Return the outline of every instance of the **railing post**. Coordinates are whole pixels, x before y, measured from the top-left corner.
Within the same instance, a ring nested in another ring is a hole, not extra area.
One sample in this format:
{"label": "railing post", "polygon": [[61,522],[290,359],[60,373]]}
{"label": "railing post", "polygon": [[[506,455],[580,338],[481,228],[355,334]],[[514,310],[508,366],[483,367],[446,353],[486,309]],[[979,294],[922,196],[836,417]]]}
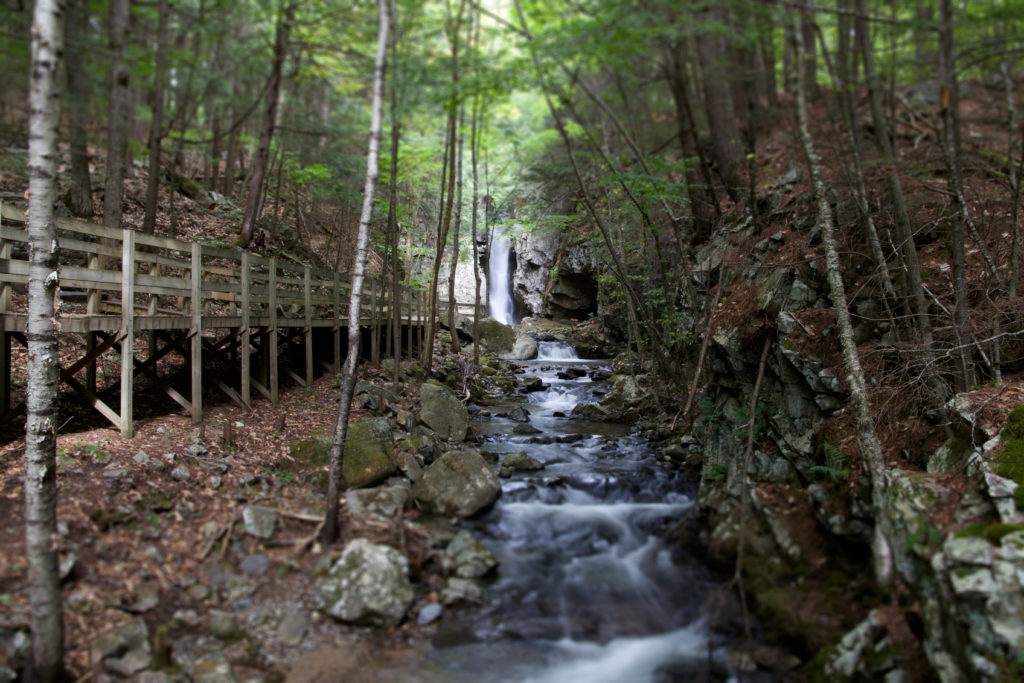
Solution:
{"label": "railing post", "polygon": [[277,267],[275,258],[271,258],[269,264],[268,285],[268,304],[270,319],[270,327],[269,332],[270,337],[269,354],[269,375],[271,400],[273,404],[278,404],[279,377],[278,372],[278,332],[277,309]]}
{"label": "railing post", "polygon": [[191,253],[191,311],[192,315],[191,338],[191,388],[192,424],[198,424],[202,422],[202,315],[203,311],[202,292],[202,262],[201,245],[193,242]]}
{"label": "railing post", "polygon": [[305,336],[305,369],[306,387],[312,386],[313,378],[313,355],[312,332],[312,303],[311,280],[311,269],[308,265],[304,267],[304,284]]}
{"label": "railing post", "polygon": [[250,358],[251,350],[250,345],[251,339],[250,316],[250,256],[248,252],[243,251],[241,255],[240,272],[241,301],[240,346],[240,359],[241,371],[240,392],[242,401],[246,407],[251,409],[251,397]]}
{"label": "railing post", "polygon": [[337,271],[335,271],[333,285],[333,352],[333,369],[334,373],[340,373],[341,369],[341,325],[342,317],[340,291],[340,279]]}
{"label": "railing post", "polygon": [[377,284],[376,278],[369,278],[371,301],[371,332],[370,336],[371,350],[371,357],[370,361],[373,366],[379,366],[380,360],[380,333],[378,307]]}
{"label": "railing post", "polygon": [[122,281],[121,326],[121,382],[120,421],[121,434],[125,438],[132,438],[133,430],[134,318],[135,231],[126,228],[122,232],[122,260],[121,277]]}

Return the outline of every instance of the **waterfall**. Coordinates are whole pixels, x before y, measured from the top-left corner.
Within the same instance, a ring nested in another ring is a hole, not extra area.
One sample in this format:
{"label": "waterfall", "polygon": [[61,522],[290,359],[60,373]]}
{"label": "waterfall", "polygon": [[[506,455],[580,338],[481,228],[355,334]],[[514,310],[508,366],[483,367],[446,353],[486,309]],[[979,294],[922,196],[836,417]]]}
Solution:
{"label": "waterfall", "polygon": [[501,228],[495,227],[488,257],[489,311],[490,316],[500,322],[510,326],[514,324],[513,311],[511,264],[511,249],[510,240]]}

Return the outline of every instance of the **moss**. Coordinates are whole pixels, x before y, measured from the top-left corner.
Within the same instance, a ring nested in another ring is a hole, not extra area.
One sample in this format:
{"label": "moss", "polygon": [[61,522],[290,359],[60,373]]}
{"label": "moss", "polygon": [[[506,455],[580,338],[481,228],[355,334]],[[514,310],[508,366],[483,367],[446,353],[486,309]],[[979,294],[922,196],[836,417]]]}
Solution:
{"label": "moss", "polygon": [[993,522],[991,523],[980,523],[969,525],[959,530],[956,534],[956,538],[983,538],[994,544],[998,544],[1004,536],[1014,532],[1024,530],[1024,524],[1008,524],[1000,522]]}
{"label": "moss", "polygon": [[1003,446],[998,455],[998,461],[995,469],[998,475],[1011,480],[1018,484],[1015,494],[1016,502],[1018,509],[1024,509],[1024,403],[1013,409],[1009,414],[1002,434]]}

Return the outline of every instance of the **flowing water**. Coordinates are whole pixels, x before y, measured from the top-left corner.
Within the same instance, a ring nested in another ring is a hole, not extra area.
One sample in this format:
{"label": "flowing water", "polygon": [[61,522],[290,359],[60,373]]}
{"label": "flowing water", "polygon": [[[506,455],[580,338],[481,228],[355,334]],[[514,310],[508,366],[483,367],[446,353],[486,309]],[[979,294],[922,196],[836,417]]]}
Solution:
{"label": "flowing water", "polygon": [[495,228],[488,255],[489,316],[496,320],[510,326],[514,324],[514,312],[512,294],[511,251],[511,241],[501,228]]}
{"label": "flowing water", "polygon": [[391,671],[392,680],[469,682],[512,681],[579,683],[707,680],[711,669],[723,672],[723,638],[712,633],[703,617],[705,602],[717,585],[698,560],[668,546],[663,537],[693,505],[696,483],[677,470],[663,467],[645,441],[629,435],[625,426],[576,421],[564,418],[579,401],[593,401],[605,383],[589,378],[601,363],[579,360],[567,344],[540,343],[538,360],[524,364],[527,374],[540,376],[549,388],[527,395],[530,424],[541,432],[531,436],[513,435],[514,422],[498,416],[504,408],[493,407],[494,416],[475,421],[475,428],[485,436],[484,450],[505,454],[522,450],[546,465],[542,471],[514,474],[502,480],[503,494],[489,513],[466,524],[501,560],[497,577],[487,586],[485,607],[446,611],[433,647],[412,671]]}

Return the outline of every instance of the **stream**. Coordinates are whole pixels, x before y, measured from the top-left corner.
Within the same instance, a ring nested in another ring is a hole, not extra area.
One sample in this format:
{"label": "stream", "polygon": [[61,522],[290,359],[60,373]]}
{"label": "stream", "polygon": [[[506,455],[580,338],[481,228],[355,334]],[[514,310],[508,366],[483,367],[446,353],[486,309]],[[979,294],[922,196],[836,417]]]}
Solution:
{"label": "stream", "polygon": [[663,466],[645,440],[629,435],[627,425],[583,422],[564,418],[578,402],[596,401],[606,383],[590,379],[606,362],[580,361],[569,344],[541,342],[538,360],[521,363],[527,374],[540,377],[548,387],[528,395],[529,424],[540,432],[532,435],[513,434],[517,422],[499,416],[515,406],[492,406],[489,416],[478,417],[473,425],[485,440],[483,450],[501,454],[524,451],[546,467],[536,472],[514,472],[502,481],[502,495],[488,514],[464,524],[501,559],[497,577],[486,588],[486,607],[446,612],[433,646],[414,671],[394,672],[396,680],[471,682],[500,681],[579,683],[705,680],[728,677],[723,636],[715,635],[703,617],[708,596],[720,585],[699,560],[667,545],[663,537],[694,504],[697,482],[679,470]]}

